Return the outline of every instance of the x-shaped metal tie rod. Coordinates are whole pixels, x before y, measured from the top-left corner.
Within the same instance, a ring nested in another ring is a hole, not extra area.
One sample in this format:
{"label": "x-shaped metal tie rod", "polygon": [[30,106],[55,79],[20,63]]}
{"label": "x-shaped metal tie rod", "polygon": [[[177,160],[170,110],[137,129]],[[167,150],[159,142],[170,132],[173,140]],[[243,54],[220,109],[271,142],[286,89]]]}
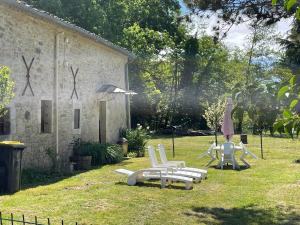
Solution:
{"label": "x-shaped metal tie rod", "polygon": [[32,58],[31,63],[30,61],[29,67],[26,61],[24,56],[22,56],[23,61],[27,70],[26,79],[27,77],[27,82],[22,94],[22,96],[24,96],[26,91],[27,87],[29,87],[33,96],[34,96],[34,93],[31,86],[30,81],[30,71],[35,58]]}
{"label": "x-shaped metal tie rod", "polygon": [[78,100],[78,95],[76,89],[76,79],[79,69],[78,67],[75,73],[74,72],[74,71],[71,65],[71,70],[74,80],[73,82],[74,86],[71,97],[72,100],[74,94],[74,92]]}

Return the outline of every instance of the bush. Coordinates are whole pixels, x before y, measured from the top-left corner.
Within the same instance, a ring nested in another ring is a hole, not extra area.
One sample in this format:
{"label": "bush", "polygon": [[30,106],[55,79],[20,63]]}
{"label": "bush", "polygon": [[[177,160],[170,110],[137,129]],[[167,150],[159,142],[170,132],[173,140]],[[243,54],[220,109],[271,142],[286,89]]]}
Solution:
{"label": "bush", "polygon": [[109,164],[121,162],[123,158],[123,153],[122,149],[119,145],[109,144],[104,144],[89,142],[84,142],[79,140],[75,140],[74,142],[73,140],[73,147],[74,155],[79,156],[92,156],[92,166],[99,166],[105,164]]}
{"label": "bush", "polygon": [[128,149],[129,153],[132,152],[136,153],[137,157],[143,157],[145,152],[145,147],[147,143],[148,136],[146,130],[141,127],[143,126],[138,126],[138,128],[136,129],[126,129],[121,131],[121,136],[127,139],[128,141]]}
{"label": "bush", "polygon": [[137,157],[137,153],[133,152],[130,152],[126,155],[130,158],[136,158]]}
{"label": "bush", "polygon": [[123,151],[120,145],[108,145],[106,149],[105,155],[106,163],[111,164],[121,162],[123,159]]}

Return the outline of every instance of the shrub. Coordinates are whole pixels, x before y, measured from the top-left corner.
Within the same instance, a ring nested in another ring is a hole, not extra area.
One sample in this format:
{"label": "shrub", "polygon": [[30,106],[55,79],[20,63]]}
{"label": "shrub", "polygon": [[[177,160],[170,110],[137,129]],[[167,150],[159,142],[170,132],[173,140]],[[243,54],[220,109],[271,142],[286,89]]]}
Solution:
{"label": "shrub", "polygon": [[126,129],[121,131],[121,136],[127,139],[128,141],[128,149],[129,153],[132,152],[136,153],[137,157],[143,157],[145,152],[145,147],[147,143],[148,136],[146,130],[142,128],[143,127],[139,125],[137,129]]}
{"label": "shrub", "polygon": [[55,149],[50,147],[45,150],[46,153],[49,157],[51,161],[51,170],[52,172],[56,171],[57,167],[57,153]]}
{"label": "shrub", "polygon": [[123,159],[123,151],[120,145],[108,145],[106,149],[105,155],[106,163],[111,164],[121,162]]}
{"label": "shrub", "polygon": [[117,163],[123,160],[123,153],[122,149],[119,145],[109,144],[102,144],[95,142],[84,142],[77,139],[76,140],[72,142],[73,146],[74,155],[81,156],[92,156],[92,166],[99,166],[104,164],[108,164]]}
{"label": "shrub", "polygon": [[136,158],[137,157],[137,153],[133,152],[130,152],[126,155],[130,158]]}

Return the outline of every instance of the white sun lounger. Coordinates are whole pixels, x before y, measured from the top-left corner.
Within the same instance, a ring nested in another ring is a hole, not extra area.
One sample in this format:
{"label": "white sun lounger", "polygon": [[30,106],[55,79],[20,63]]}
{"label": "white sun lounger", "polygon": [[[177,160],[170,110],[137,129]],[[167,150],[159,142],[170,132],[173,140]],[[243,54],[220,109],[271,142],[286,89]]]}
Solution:
{"label": "white sun lounger", "polygon": [[160,157],[162,163],[165,164],[173,165],[183,168],[181,167],[186,167],[185,162],[186,161],[168,161],[167,156],[166,158],[165,148],[163,144],[158,144],[158,148]]}
{"label": "white sun lounger", "polygon": [[185,183],[185,189],[189,190],[193,188],[193,179],[191,178],[186,177],[172,174],[169,174],[167,170],[165,170],[154,168],[147,168],[149,169],[144,169],[136,171],[132,171],[125,169],[118,169],[114,171],[116,172],[128,176],[128,182],[127,180],[128,185],[132,186],[136,184],[138,182],[143,182],[146,180],[157,179],[161,181],[161,187],[163,188],[168,184],[166,183],[177,182],[181,182]]}
{"label": "white sun lounger", "polygon": [[[172,168],[177,172],[186,173],[186,175],[184,176],[192,177],[196,179],[197,179],[197,176],[201,175],[201,178],[206,178],[207,174],[207,172],[208,171],[195,168],[185,167],[179,166],[173,163],[163,163],[159,164],[157,158],[155,154],[155,151],[153,146],[148,146],[148,152],[152,168]],[[163,150],[164,152],[164,149]]]}

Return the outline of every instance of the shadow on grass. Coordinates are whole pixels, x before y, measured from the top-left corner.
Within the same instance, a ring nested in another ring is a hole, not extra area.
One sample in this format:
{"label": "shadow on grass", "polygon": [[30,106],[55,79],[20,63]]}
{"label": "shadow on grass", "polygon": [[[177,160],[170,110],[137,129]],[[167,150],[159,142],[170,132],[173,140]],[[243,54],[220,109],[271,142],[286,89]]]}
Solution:
{"label": "shadow on grass", "polygon": [[[143,188],[157,188],[161,189],[161,185],[158,183],[146,182],[142,183],[144,182],[140,182],[135,185],[135,186]],[[165,187],[164,189],[172,189],[181,190],[185,190],[185,186],[173,185],[177,183],[172,183],[172,184]],[[115,184],[117,185],[128,186],[130,186],[125,182],[116,182]]]}
{"label": "shadow on grass", "polygon": [[[244,165],[240,165],[239,168],[240,169],[235,169],[235,171],[241,171],[249,169],[251,169],[251,167],[248,167]],[[233,169],[232,165],[224,165],[223,168],[223,170],[229,170],[233,170]],[[222,171],[222,170],[219,166],[218,168],[218,165],[212,165],[207,168],[212,168]]]}
{"label": "shadow on grass", "polygon": [[[41,171],[33,169],[24,170],[22,173],[22,186],[21,190],[25,190],[31,188],[33,188],[39,186],[43,186],[50,185],[81,174],[100,169],[106,165],[102,165],[97,167],[92,167],[92,169],[88,170],[73,171],[75,172],[70,174],[62,173],[56,173],[44,171]],[[115,165],[121,166],[125,166],[134,163],[127,160],[125,160]],[[7,195],[4,193],[0,193],[0,197],[2,195]]]}
{"label": "shadow on grass", "polygon": [[190,216],[196,217],[199,219],[199,223],[209,224],[214,225],[214,224],[229,225],[248,225],[252,224],[267,225],[273,224],[280,225],[300,225],[300,216],[293,207],[276,206],[276,208],[272,208],[262,209],[257,206],[253,205],[249,205],[244,207],[238,208],[231,208],[227,209],[221,208],[195,207],[192,208],[191,211],[185,213],[185,215]]}

